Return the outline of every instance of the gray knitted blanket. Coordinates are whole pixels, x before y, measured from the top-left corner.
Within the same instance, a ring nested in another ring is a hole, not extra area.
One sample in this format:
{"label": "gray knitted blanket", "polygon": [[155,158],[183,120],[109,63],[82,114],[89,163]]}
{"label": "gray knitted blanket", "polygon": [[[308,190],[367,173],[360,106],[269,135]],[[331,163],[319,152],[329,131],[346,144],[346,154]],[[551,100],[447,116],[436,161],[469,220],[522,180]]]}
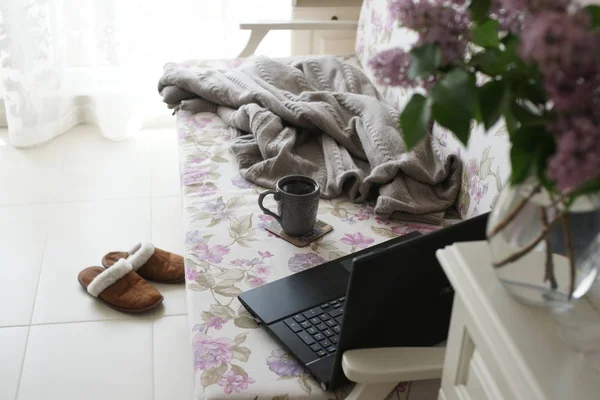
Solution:
{"label": "gray knitted blanket", "polygon": [[262,186],[272,188],[278,179],[288,174],[303,174],[311,177],[321,184],[323,198],[334,198],[346,193],[352,201],[361,202],[376,196],[375,213],[393,218],[438,223],[455,200],[460,187],[461,163],[457,156],[448,156],[442,162],[436,161],[430,140],[425,141],[408,153],[398,125],[398,112],[382,100],[376,89],[362,71],[333,57],[310,58],[286,64],[264,57],[248,59],[241,67],[224,72],[205,68],[188,69],[173,63],[167,64],[159,85],[159,91],[168,107],[196,112],[216,112],[235,132],[231,147],[243,178]]}

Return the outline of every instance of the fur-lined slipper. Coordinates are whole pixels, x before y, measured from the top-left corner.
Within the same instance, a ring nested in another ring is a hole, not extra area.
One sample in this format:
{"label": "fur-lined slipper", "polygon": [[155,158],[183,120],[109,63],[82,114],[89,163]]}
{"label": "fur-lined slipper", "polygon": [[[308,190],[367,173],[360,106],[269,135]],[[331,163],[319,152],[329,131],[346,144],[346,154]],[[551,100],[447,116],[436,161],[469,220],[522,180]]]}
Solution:
{"label": "fur-lined slipper", "polygon": [[81,285],[87,290],[90,295],[100,299],[116,310],[127,312],[135,313],[147,311],[156,308],[163,300],[163,296],[143,278],[134,271],[131,263],[122,258],[109,269],[105,269],[101,267],[90,267],[85,269],[79,273],[78,279]]}
{"label": "fur-lined slipper", "polygon": [[115,264],[119,260],[125,258],[132,264],[134,271],[144,278],[153,281],[161,283],[180,283],[185,282],[184,260],[182,256],[178,255],[156,248],[151,243],[138,243],[128,252],[112,252],[105,255],[102,261],[103,267],[108,268]]}

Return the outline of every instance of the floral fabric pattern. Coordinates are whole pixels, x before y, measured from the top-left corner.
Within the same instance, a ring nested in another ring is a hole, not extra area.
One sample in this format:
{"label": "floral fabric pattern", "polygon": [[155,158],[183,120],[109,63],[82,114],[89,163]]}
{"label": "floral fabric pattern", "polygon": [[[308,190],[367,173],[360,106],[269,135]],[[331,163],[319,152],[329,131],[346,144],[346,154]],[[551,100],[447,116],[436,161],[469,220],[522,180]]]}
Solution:
{"label": "floral fabric pattern", "polygon": [[[185,266],[196,397],[209,400],[222,399],[274,400],[313,399],[341,400],[348,394],[348,387],[336,393],[324,392],[303,368],[257,325],[254,319],[236,299],[242,292],[414,231],[431,232],[440,227],[423,224],[405,223],[384,219],[375,215],[371,204],[355,204],[343,198],[320,201],[318,218],[333,226],[334,230],[305,248],[297,248],[266,231],[265,226],[274,219],[262,214],[257,204],[257,195],[264,189],[242,178],[229,151],[232,133],[219,117],[210,113],[191,114],[180,110],[177,115],[177,129],[180,151],[180,171],[184,205],[185,229]],[[474,131],[470,148],[465,150],[447,131],[435,126],[433,138],[435,155],[456,154],[464,160],[463,180],[457,207],[463,217],[468,217],[488,210],[507,176],[508,152],[506,131],[500,124],[492,135]],[[365,0],[358,34],[367,52],[375,36],[383,41],[395,40],[396,28],[386,14],[387,1],[383,0]],[[187,64],[225,69],[239,65],[240,60],[191,61]],[[390,399],[405,400],[411,392],[411,383],[403,382],[390,395]],[[382,88],[382,92],[397,108],[404,101],[396,89]],[[431,400],[414,394],[410,397],[417,400]],[[273,208],[274,200],[270,198],[265,205]],[[358,64],[358,58],[344,58],[350,62]]]}

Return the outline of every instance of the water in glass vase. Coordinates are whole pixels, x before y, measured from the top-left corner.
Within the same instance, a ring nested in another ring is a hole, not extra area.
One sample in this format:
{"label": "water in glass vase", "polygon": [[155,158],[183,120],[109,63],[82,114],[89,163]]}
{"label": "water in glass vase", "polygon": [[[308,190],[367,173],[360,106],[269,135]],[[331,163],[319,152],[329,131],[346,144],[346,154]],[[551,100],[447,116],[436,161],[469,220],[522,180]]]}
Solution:
{"label": "water in glass vase", "polygon": [[507,186],[501,193],[492,211],[488,224],[488,238],[495,273],[506,289],[520,301],[530,305],[543,306],[554,309],[562,309],[570,307],[573,301],[584,295],[593,283],[600,267],[600,203],[597,197],[580,197],[568,208],[558,195],[549,193],[533,181],[517,186]]}

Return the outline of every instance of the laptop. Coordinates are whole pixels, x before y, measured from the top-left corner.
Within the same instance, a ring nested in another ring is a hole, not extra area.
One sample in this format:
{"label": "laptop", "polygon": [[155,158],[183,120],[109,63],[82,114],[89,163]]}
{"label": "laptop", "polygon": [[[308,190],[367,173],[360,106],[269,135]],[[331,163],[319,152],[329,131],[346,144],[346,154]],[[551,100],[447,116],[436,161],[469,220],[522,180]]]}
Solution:
{"label": "laptop", "polygon": [[456,242],[484,240],[488,214],[484,214],[425,235],[414,232],[242,293],[238,297],[241,303],[264,329],[279,342],[306,368],[325,390],[335,390],[347,382],[341,366],[343,352],[351,349],[402,346],[432,346],[446,340],[452,308],[453,290],[435,256],[435,251]]}

